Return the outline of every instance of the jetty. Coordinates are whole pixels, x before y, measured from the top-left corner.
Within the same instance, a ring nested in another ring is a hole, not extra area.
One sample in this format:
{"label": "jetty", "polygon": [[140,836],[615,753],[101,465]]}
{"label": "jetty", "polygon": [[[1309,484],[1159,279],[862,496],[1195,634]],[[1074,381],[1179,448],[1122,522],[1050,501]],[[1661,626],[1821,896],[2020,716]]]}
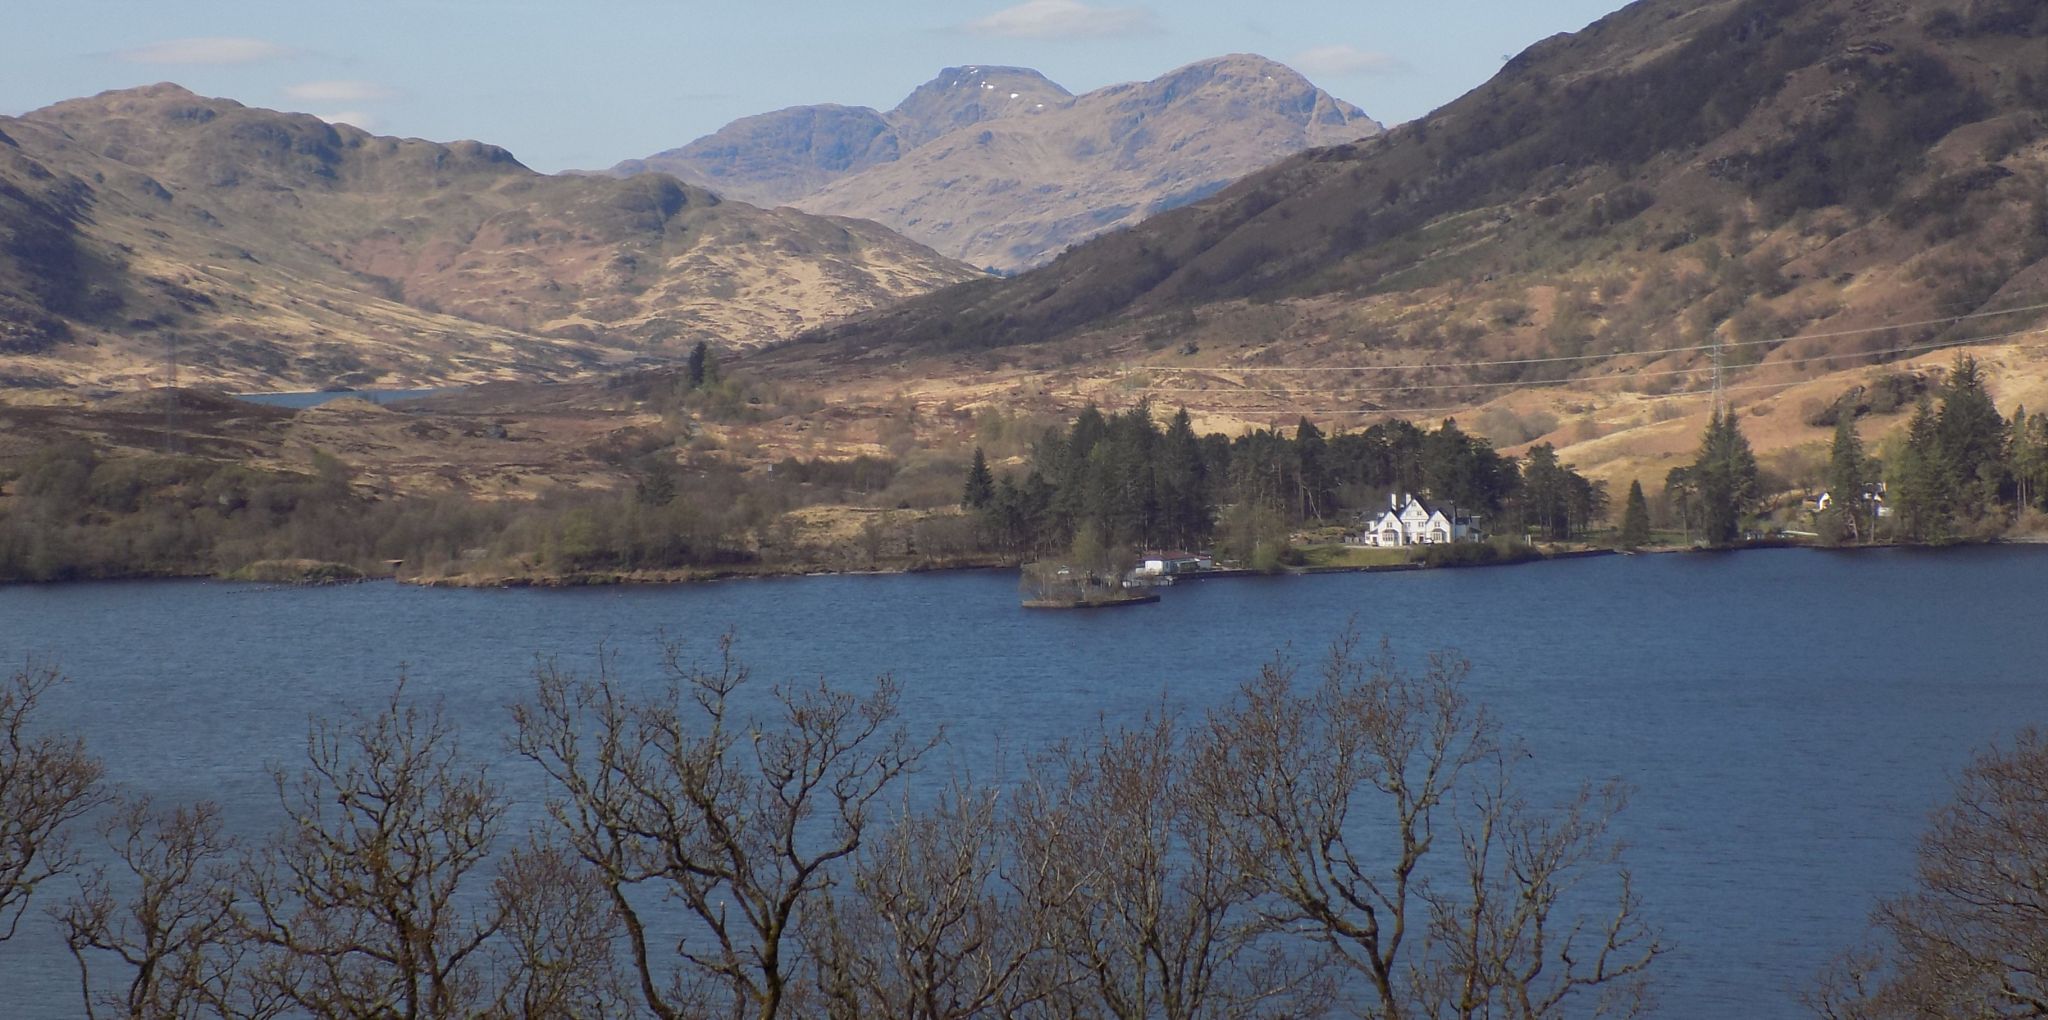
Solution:
{"label": "jetty", "polygon": [[1060,597],[1026,598],[1022,602],[1023,609],[1099,609],[1155,603],[1161,601],[1161,596],[1151,592],[1126,592],[1128,593],[1083,597]]}

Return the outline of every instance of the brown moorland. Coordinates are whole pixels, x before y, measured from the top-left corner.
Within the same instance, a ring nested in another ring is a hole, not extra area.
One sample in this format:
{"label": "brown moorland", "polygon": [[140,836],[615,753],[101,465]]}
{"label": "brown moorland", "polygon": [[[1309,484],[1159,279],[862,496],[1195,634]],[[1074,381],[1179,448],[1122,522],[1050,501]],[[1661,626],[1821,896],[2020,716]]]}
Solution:
{"label": "brown moorland", "polygon": [[1433,114],[1364,142],[1303,153],[1200,202],[1092,241],[1017,279],[974,281],[810,333],[758,359],[757,371],[834,379],[869,376],[880,390],[901,379],[941,400],[1002,392],[1188,405],[1211,422],[1274,425],[1305,415],[1328,426],[1453,415],[1508,447],[1551,440],[1593,471],[1620,478],[1689,445],[1708,404],[1718,347],[1727,390],[1771,446],[1789,449],[1818,438],[1800,410],[1884,373],[1947,364],[1954,345],[1980,346],[2002,404],[2038,406],[2040,329],[2048,320],[2048,203],[2048,10],[2025,0],[1646,0],[1517,56],[1491,81]]}
{"label": "brown moorland", "polygon": [[66,102],[0,124],[0,385],[120,388],[164,382],[173,341],[182,380],[249,390],[358,386],[421,386],[496,379],[559,379],[642,360],[680,357],[697,340],[744,346],[977,274],[875,224],[732,203],[659,174],[627,180],[537,175],[497,146],[379,137],[307,116],[262,110],[160,84]]}

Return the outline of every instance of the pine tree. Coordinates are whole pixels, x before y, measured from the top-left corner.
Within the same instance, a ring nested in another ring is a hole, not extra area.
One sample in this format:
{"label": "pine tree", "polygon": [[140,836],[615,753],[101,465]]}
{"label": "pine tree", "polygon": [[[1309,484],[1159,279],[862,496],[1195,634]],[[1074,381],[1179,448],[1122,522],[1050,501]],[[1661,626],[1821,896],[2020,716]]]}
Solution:
{"label": "pine tree", "polygon": [[2015,511],[2022,512],[2031,507],[2033,494],[2032,463],[2035,455],[2027,412],[2023,404],[2017,406],[2009,427],[2009,443],[2006,456],[2006,462],[2014,484]]}
{"label": "pine tree", "polygon": [[1112,418],[1106,453],[1108,496],[1102,520],[1106,539],[1118,547],[1134,543],[1150,548],[1156,545],[1163,530],[1162,502],[1157,474],[1160,433],[1148,402],[1142,400],[1136,407]]}
{"label": "pine tree", "polygon": [[709,354],[707,342],[699,341],[692,347],[687,364],[687,376],[689,388],[694,389],[701,388],[707,380]]}
{"label": "pine tree", "polygon": [[2048,508],[2048,414],[2037,413],[2026,418],[2023,408],[2016,412],[2013,424],[2014,439],[2011,460],[2016,482],[2018,504],[2021,510]]}
{"label": "pine tree", "polygon": [[1335,492],[1327,467],[1327,445],[1323,433],[1305,417],[1298,421],[1294,444],[1297,482],[1299,493],[1298,516],[1305,520],[1311,517],[1321,520],[1326,510],[1335,509]]}
{"label": "pine tree", "polygon": [[1757,462],[1734,413],[1731,409],[1727,414],[1716,411],[1711,417],[1697,458],[1689,474],[1698,496],[1703,538],[1711,545],[1732,544],[1740,535],[1740,519],[1753,511],[1760,496],[1760,483]]}
{"label": "pine tree", "polygon": [[1868,474],[1867,462],[1855,427],[1854,415],[1845,410],[1838,418],[1832,445],[1826,483],[1830,504],[1821,522],[1822,539],[1831,545],[1855,541],[1863,537],[1864,533],[1859,514],[1863,505],[1863,490]]}
{"label": "pine tree", "polygon": [[1522,472],[1523,478],[1520,494],[1522,519],[1525,527],[1535,527],[1539,539],[1557,541],[1569,539],[1572,529],[1572,500],[1570,472],[1557,461],[1554,447],[1546,443],[1531,448]]}
{"label": "pine tree", "polygon": [[965,481],[961,506],[971,509],[980,509],[986,507],[995,494],[995,483],[982,449],[975,447],[972,462]]}
{"label": "pine tree", "polygon": [[1680,526],[1684,529],[1686,542],[1689,546],[1692,541],[1692,531],[1698,524],[1698,489],[1692,477],[1692,465],[1683,465],[1669,470],[1664,483],[1664,499],[1668,505],[1675,507]]}
{"label": "pine tree", "polygon": [[1590,530],[1595,522],[1605,519],[1611,505],[1604,482],[1594,482],[1567,467],[1563,469],[1566,480],[1568,529],[1572,537],[1582,536]]}
{"label": "pine tree", "polygon": [[1931,401],[1923,396],[1910,423],[1904,445],[1891,464],[1888,486],[1898,534],[1909,542],[1934,542],[1944,540],[1949,533],[1946,495],[1951,473],[1944,459],[1938,436],[1937,416]]}
{"label": "pine tree", "polygon": [[1057,494],[1053,486],[1040,471],[1033,469],[1020,487],[1019,508],[1024,537],[1023,546],[1028,549],[1037,549],[1049,546],[1060,525],[1056,507]]}
{"label": "pine tree", "polygon": [[1953,515],[1974,520],[1994,511],[2004,479],[2007,426],[1987,392],[1981,370],[1973,356],[1959,355],[1943,388],[1934,434],[1949,486],[1949,502]]}
{"label": "pine tree", "polygon": [[1009,477],[1005,476],[997,484],[989,502],[980,509],[980,521],[983,533],[999,550],[1015,556],[1027,547],[1027,528],[1022,493]]}
{"label": "pine tree", "polygon": [[1648,507],[1640,481],[1632,481],[1627,497],[1620,537],[1620,544],[1627,549],[1639,548],[1650,543],[1651,531]]}
{"label": "pine tree", "polygon": [[1497,513],[1515,486],[1516,475],[1509,462],[1495,451],[1487,440],[1467,434],[1451,419],[1446,419],[1437,430],[1423,437],[1419,446],[1423,482],[1432,499],[1453,504],[1460,509],[1491,515]]}
{"label": "pine tree", "polygon": [[1208,473],[1201,442],[1194,433],[1188,412],[1182,407],[1171,421],[1161,441],[1156,475],[1166,542],[1181,548],[1195,547],[1206,541],[1214,527],[1214,512],[1209,496]]}

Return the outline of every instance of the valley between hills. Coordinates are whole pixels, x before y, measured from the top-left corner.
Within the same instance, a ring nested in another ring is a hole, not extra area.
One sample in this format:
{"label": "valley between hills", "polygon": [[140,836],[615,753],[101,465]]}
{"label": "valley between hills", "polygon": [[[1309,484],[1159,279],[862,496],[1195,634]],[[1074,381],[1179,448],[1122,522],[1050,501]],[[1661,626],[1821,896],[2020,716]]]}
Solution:
{"label": "valley between hills", "polygon": [[2048,0],[1588,0],[1575,4],[1181,6],[1100,0],[901,5],[250,5],[204,0],[107,22],[91,4],[21,12],[32,50],[2,67],[0,131],[0,655],[0,1014],[165,1016],[655,1017],[1762,1016],[1901,1018],[2048,1015],[2048,656]]}
{"label": "valley between hills", "polygon": [[[606,519],[696,491],[690,518],[706,537],[670,573],[745,570],[748,558],[839,570],[995,561],[956,504],[972,451],[1021,480],[1040,436],[1086,408],[1188,410],[1197,433],[1355,431],[1392,420],[1456,423],[1510,456],[1544,445],[1619,501],[1632,481],[1653,492],[1697,451],[1717,380],[1773,485],[1765,510],[1787,511],[1822,478],[1832,426],[1846,412],[1873,454],[1895,456],[1918,397],[1938,392],[1959,351],[1976,357],[2001,413],[2048,406],[2048,92],[2047,20],[2025,3],[1647,0],[1515,56],[1495,78],[1430,115],[1385,131],[1350,104],[1286,83],[1304,127],[1231,183],[1129,201],[1077,156],[1031,158],[1044,126],[1182,94],[1155,81],[1078,97],[1019,68],[952,68],[889,113],[817,106],[767,115],[606,175],[538,176],[493,146],[390,139],[162,87],[75,101],[0,123],[0,470],[17,478],[57,444],[80,443],[103,463],[163,454],[243,466],[286,488],[326,480],[363,506],[418,499],[454,516],[489,505],[477,527],[505,541],[444,542],[433,570],[491,578],[542,575],[579,507]],[[1042,223],[1021,248],[988,229],[1022,219],[976,188],[942,197],[918,180],[936,172],[984,182],[1001,165],[1072,176],[1074,200],[1121,212],[1068,248]],[[345,402],[295,413],[246,407],[188,387],[172,407],[159,388],[172,338],[182,382],[219,390],[484,386],[395,406]],[[1146,143],[1167,146],[1217,102],[1272,106],[1264,63],[1232,57],[1196,67],[1194,112],[1145,108]],[[181,485],[208,484],[176,473],[131,483],[141,510]],[[288,557],[282,544],[254,541],[205,571]],[[1206,182],[1214,163],[1168,173],[1147,147],[1134,159],[1163,179]],[[933,215],[969,227],[919,243],[915,223]],[[684,362],[700,342],[716,363],[707,386]],[[1211,140],[1202,152],[1251,151],[1268,142]],[[1037,113],[1003,110],[1013,91]]]}

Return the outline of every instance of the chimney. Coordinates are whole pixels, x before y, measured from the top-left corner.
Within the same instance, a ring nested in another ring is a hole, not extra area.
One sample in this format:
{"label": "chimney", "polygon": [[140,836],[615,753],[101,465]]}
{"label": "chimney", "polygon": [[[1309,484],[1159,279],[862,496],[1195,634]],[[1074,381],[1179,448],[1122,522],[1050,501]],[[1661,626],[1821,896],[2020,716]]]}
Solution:
{"label": "chimney", "polygon": [[1402,506],[1396,493],[1390,491],[1389,497],[1390,505],[1390,509],[1396,512],[1400,510]]}

